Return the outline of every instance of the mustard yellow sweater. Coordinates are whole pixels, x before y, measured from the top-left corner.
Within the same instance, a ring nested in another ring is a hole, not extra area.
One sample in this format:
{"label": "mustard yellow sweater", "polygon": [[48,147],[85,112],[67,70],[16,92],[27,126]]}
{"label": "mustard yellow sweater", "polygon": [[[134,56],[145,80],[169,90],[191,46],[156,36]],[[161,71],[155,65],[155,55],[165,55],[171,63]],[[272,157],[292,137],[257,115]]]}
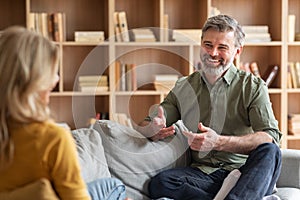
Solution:
{"label": "mustard yellow sweater", "polygon": [[71,133],[62,128],[57,126],[53,123],[49,122],[45,122],[41,123],[22,124],[12,123],[9,124],[9,131],[12,135],[13,141],[14,141],[15,151],[13,163],[7,169],[0,171],[0,191],[4,191],[11,190],[35,181],[36,180],[43,177],[50,180],[54,189],[62,200],[63,199],[81,200],[90,199],[84,182],[81,176],[79,163],[77,159],[77,155],[75,143],[71,135]]}

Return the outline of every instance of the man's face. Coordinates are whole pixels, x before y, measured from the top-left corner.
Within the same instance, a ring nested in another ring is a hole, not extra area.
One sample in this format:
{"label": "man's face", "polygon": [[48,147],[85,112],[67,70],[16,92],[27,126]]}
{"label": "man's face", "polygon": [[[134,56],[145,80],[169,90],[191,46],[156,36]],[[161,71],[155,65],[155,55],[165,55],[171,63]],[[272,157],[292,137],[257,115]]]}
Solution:
{"label": "man's face", "polygon": [[205,74],[216,76],[220,76],[229,68],[235,57],[237,55],[240,53],[241,49],[235,47],[235,41],[234,32],[220,32],[213,29],[209,29],[203,36],[201,43],[200,55],[200,59],[202,64],[202,68]]}

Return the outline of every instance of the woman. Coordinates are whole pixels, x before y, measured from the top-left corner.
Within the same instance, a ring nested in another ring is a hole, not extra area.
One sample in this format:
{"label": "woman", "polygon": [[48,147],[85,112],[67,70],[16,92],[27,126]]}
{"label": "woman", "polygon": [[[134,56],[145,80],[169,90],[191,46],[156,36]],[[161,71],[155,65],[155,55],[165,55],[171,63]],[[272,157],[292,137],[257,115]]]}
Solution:
{"label": "woman", "polygon": [[55,87],[59,79],[58,74],[59,53],[56,45],[45,38],[24,28],[15,26],[4,30],[0,38],[0,92],[1,96],[0,109],[0,192],[11,191],[36,181],[42,178],[48,179],[57,195],[61,199],[83,200],[91,198],[90,195],[95,199],[124,199],[125,193],[125,187],[119,180],[113,179],[100,179],[88,184],[88,191],[81,176],[79,163],[77,159],[77,154],[75,144],[71,134],[64,129],[55,125],[51,119],[48,105],[51,90]]}

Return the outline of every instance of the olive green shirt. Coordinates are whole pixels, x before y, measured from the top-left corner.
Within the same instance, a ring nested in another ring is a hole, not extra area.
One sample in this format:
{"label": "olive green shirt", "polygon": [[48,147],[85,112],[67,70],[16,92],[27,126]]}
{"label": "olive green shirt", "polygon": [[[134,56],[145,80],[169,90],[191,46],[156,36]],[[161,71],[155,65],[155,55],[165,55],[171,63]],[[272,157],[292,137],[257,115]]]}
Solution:
{"label": "olive green shirt", "polygon": [[[271,103],[269,97],[267,86],[262,79],[255,77],[253,74],[238,70],[233,64],[224,75],[214,85],[210,85],[200,71],[195,72],[189,76],[179,79],[174,87],[161,104],[164,109],[167,123],[167,127],[179,120],[182,120],[186,127],[193,132],[199,132],[197,123],[201,122],[206,126],[211,128],[221,135],[228,135],[239,136],[259,131],[264,131],[271,135],[274,142],[279,144],[282,135],[278,128],[278,123],[274,116]],[[239,154],[219,151],[202,152],[192,151],[192,165],[198,167],[203,171],[207,173],[211,173],[220,168],[231,170],[238,168],[245,163],[248,156]],[[155,112],[148,117],[148,120],[155,116]]]}

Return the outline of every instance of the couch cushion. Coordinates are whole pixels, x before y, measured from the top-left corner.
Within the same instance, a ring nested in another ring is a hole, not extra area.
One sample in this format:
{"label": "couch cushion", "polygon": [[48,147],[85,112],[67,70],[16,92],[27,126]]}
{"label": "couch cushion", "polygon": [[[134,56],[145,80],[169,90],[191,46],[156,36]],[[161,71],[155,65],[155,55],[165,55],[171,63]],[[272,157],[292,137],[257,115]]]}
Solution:
{"label": "couch cushion", "polygon": [[280,187],[282,188],[278,188],[278,190],[275,194],[282,200],[299,200],[300,196],[300,189],[296,188],[284,187]]}
{"label": "couch cushion", "polygon": [[77,149],[83,178],[86,182],[90,182],[96,179],[100,178],[111,177],[107,164],[105,154],[104,156],[104,151],[101,138],[98,132],[93,129],[84,128],[78,129],[72,131],[73,138],[75,139],[77,145]]}
{"label": "couch cushion", "polygon": [[104,120],[100,120],[95,123],[93,127],[95,129],[101,134],[105,153],[108,165],[112,176],[121,179],[126,186],[128,196],[134,199],[148,199],[148,184],[151,177],[163,170],[176,167],[189,165],[190,160],[189,151],[187,151],[188,145],[185,137],[180,133],[184,128],[181,121],[175,124],[177,135],[163,141],[153,142],[150,141],[135,130],[112,121]]}
{"label": "couch cushion", "polygon": [[285,187],[296,188],[300,188],[300,161],[299,163],[300,157],[300,152],[299,150],[291,149],[282,149],[282,167],[280,176],[277,182],[277,187]]}

